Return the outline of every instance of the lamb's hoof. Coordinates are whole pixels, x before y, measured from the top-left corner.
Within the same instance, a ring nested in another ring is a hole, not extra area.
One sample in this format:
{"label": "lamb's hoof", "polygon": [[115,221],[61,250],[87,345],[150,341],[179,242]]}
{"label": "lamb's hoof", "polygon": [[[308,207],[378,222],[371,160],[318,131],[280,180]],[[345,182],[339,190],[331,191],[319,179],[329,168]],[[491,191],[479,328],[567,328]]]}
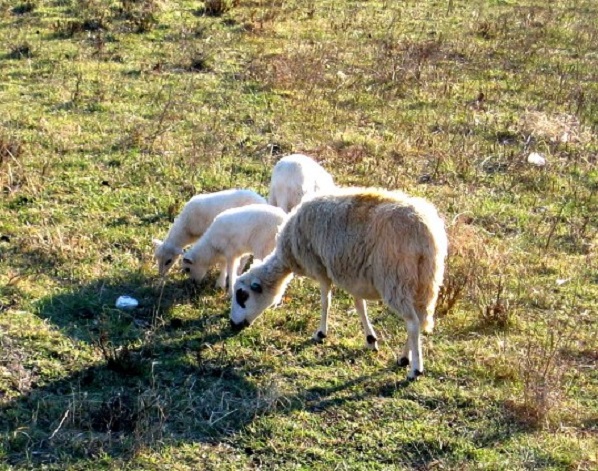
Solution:
{"label": "lamb's hoof", "polygon": [[398,366],[401,367],[407,367],[409,364],[409,358],[405,357],[401,357],[398,361]]}
{"label": "lamb's hoof", "polygon": [[414,381],[423,374],[423,372],[417,369],[408,375],[407,379],[410,381]]}
{"label": "lamb's hoof", "polygon": [[368,335],[366,338],[367,344],[366,342],[366,347],[370,350],[374,351],[378,351],[378,346],[377,339],[376,337],[372,335]]}
{"label": "lamb's hoof", "polygon": [[317,331],[312,338],[315,342],[320,343],[322,343],[327,336],[326,334],[321,331]]}

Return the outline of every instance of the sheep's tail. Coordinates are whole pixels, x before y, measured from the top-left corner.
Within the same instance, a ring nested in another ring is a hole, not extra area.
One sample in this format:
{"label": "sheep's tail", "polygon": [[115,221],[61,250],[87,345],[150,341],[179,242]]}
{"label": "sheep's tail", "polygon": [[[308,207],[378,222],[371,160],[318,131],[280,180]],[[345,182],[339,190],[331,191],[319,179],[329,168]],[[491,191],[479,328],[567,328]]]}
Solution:
{"label": "sheep's tail", "polygon": [[444,222],[439,217],[431,224],[427,224],[430,231],[431,252],[429,257],[421,257],[419,265],[420,293],[418,297],[417,310],[422,331],[429,333],[433,332],[434,324],[434,313],[440,287],[442,284],[444,275],[445,261],[447,255],[448,243]]}

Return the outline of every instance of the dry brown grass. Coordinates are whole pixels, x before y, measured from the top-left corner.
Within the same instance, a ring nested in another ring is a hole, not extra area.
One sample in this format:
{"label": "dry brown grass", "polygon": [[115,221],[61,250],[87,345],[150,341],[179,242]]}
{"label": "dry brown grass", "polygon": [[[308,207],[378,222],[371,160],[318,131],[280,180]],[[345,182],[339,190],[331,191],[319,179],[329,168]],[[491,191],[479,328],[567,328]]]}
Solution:
{"label": "dry brown grass", "polygon": [[581,124],[579,118],[570,114],[551,114],[539,111],[528,110],[520,117],[519,127],[525,136],[532,136],[538,139],[544,139],[550,142],[571,143],[588,143],[592,138],[592,134],[590,128]]}
{"label": "dry brown grass", "polygon": [[518,399],[507,401],[506,406],[515,419],[523,425],[532,429],[549,429],[554,426],[558,426],[559,419],[567,408],[563,407],[565,399],[565,378],[570,366],[565,360],[563,354],[571,343],[574,331],[562,325],[553,325],[545,337],[537,338],[531,333],[527,344],[516,357],[519,368],[519,378],[521,382],[521,393]]}
{"label": "dry brown grass", "polygon": [[482,273],[484,261],[487,260],[487,241],[480,229],[472,224],[473,218],[466,214],[456,216],[448,226],[447,230],[449,241],[449,251],[446,263],[444,282],[440,290],[436,310],[436,316],[443,316],[449,314],[459,300],[465,296],[475,295],[477,284]]}

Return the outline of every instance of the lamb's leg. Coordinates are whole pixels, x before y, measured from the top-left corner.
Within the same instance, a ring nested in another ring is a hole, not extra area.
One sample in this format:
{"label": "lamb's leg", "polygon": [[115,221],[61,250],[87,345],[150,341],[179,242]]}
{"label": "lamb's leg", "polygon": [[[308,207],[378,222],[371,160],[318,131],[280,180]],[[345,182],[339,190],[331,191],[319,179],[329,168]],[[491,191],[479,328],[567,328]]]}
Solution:
{"label": "lamb's leg", "polygon": [[227,264],[223,262],[223,263],[220,264],[220,273],[215,285],[217,289],[225,289],[226,287],[227,268]]}
{"label": "lamb's leg", "polygon": [[367,312],[366,304],[365,300],[360,298],[354,297],[354,305],[360,317],[366,340],[366,348],[371,350],[378,351],[377,337],[368,317]]}
{"label": "lamb's leg", "polygon": [[228,259],[226,265],[227,265],[228,279],[228,296],[232,297],[237,274],[239,267],[240,262],[240,258],[235,258],[233,259]]}
{"label": "lamb's leg", "polygon": [[318,329],[314,334],[312,338],[317,342],[321,342],[325,339],[327,335],[328,325],[328,317],[329,309],[331,301],[331,282],[328,280],[320,280],[321,300],[321,318],[320,325]]}

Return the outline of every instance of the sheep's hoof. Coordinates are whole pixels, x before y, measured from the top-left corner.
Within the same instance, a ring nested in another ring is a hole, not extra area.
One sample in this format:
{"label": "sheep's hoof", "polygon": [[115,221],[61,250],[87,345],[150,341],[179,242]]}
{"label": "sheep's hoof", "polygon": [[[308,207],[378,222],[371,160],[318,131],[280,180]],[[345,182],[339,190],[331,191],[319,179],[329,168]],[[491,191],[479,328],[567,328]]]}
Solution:
{"label": "sheep's hoof", "polygon": [[409,364],[409,358],[405,357],[401,357],[398,361],[398,366],[401,367],[407,367]]}
{"label": "sheep's hoof", "polygon": [[321,331],[317,331],[312,338],[315,342],[320,343],[324,342],[323,341],[327,336],[326,334]]}
{"label": "sheep's hoof", "polygon": [[408,374],[408,375],[407,379],[410,381],[414,381],[423,374],[423,372],[419,370],[415,369],[412,373]]}
{"label": "sheep's hoof", "polygon": [[378,351],[378,346],[377,339],[376,337],[372,335],[368,335],[366,338],[367,344],[366,342],[366,347],[371,350],[374,351]]}

